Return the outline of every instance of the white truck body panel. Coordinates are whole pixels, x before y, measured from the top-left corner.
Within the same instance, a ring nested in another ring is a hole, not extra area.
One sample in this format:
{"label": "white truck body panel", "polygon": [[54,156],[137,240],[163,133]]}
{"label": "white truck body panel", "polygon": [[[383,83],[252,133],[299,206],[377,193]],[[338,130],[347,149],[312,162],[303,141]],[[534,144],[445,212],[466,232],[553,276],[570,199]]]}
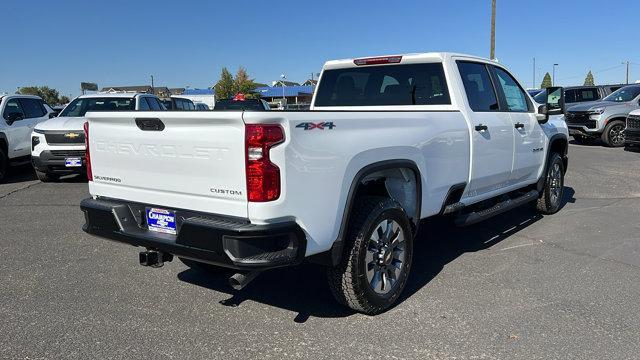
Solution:
{"label": "white truck body panel", "polygon": [[[283,111],[255,112],[163,112],[87,113],[90,126],[90,148],[94,180],[88,184],[91,195],[175,208],[246,218],[253,224],[267,224],[293,220],[304,230],[307,240],[306,256],[329,250],[338,236],[352,183],[357,173],[368,165],[387,160],[406,160],[414,163],[420,172],[421,197],[420,218],[439,214],[452,185],[467,184],[461,202],[468,205],[538,182],[544,168],[550,138],[557,132],[567,136],[566,125],[559,119],[540,125],[536,119],[536,110],[522,113],[496,112],[473,112],[469,106],[455,60],[466,60],[503,67],[497,63],[473,57],[443,53],[402,55],[402,64],[433,62],[442,63],[451,103],[444,105],[342,106],[316,107],[317,90],[310,111],[295,112]],[[281,194],[277,200],[266,202],[247,202],[246,191],[244,124],[281,124],[286,140],[271,149],[271,161],[280,168]],[[166,126],[163,131],[139,131],[134,120],[139,117],[160,119]],[[321,84],[325,70],[355,67],[353,59],[326,62],[319,80]],[[308,123],[332,122],[336,128],[308,132],[296,126]],[[490,127],[489,134],[476,131],[478,123]],[[230,191],[237,195],[214,193],[212,189]],[[515,130],[514,123],[523,123],[523,128]]]}
{"label": "white truck body panel", "polygon": [[[89,183],[90,193],[106,197],[125,198],[132,201],[247,218],[244,148],[244,125],[240,112],[215,113],[181,112],[122,112],[118,113],[90,112],[85,115],[90,124],[90,148],[94,181]],[[135,118],[160,118],[167,127],[162,131],[140,131],[135,124]],[[217,192],[218,189],[234,190],[226,193]]]}

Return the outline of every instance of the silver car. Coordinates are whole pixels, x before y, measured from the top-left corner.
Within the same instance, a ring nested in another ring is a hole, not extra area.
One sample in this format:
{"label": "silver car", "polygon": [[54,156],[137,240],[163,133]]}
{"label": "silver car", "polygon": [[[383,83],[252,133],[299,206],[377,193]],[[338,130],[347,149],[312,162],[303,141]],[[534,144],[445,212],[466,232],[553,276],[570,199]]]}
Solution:
{"label": "silver car", "polygon": [[640,109],[640,84],[624,86],[612,93],[600,101],[576,105],[569,108],[568,109],[565,117],[570,133],[578,143],[589,143],[600,137],[607,146],[616,147],[624,146],[625,141],[624,136],[625,121],[629,113],[634,110]]}

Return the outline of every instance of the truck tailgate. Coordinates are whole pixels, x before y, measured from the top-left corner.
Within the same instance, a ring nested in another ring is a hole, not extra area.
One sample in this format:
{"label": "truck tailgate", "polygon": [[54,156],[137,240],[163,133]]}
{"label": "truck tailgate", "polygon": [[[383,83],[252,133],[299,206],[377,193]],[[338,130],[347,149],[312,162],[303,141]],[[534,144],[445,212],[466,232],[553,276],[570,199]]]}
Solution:
{"label": "truck tailgate", "polygon": [[91,195],[114,198],[171,208],[178,208],[247,218],[247,204],[245,171],[244,126],[241,112],[117,112],[104,113],[95,112],[86,114],[89,124],[89,143],[93,180],[89,185]]}

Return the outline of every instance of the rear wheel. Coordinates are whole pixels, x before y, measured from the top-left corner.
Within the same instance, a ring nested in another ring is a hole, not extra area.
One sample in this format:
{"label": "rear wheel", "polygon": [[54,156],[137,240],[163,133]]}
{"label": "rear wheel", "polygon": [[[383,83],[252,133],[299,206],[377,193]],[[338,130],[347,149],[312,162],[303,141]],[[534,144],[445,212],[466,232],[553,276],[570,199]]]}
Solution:
{"label": "rear wheel", "polygon": [[625,124],[622,120],[616,120],[608,123],[603,132],[602,139],[609,147],[619,147],[624,146],[625,142],[624,132]]}
{"label": "rear wheel", "polygon": [[52,182],[57,181],[61,178],[57,175],[53,174],[39,171],[40,170],[35,170],[36,175],[38,179],[42,182]]}
{"label": "rear wheel", "polygon": [[8,162],[9,162],[8,158],[3,149],[0,148],[0,182],[2,182],[5,178],[7,173],[8,167]]}
{"label": "rear wheel", "polygon": [[327,270],[330,288],[337,301],[357,311],[368,314],[377,314],[387,309],[395,303],[405,287],[411,266],[413,251],[413,235],[409,220],[401,206],[391,198],[367,196],[357,202],[350,219],[344,254],[340,264]]}
{"label": "rear wheel", "polygon": [[564,192],[564,164],[559,154],[553,152],[550,157],[545,176],[545,183],[541,194],[536,204],[536,207],[538,211],[544,214],[552,214],[557,212],[560,208],[563,200]]}

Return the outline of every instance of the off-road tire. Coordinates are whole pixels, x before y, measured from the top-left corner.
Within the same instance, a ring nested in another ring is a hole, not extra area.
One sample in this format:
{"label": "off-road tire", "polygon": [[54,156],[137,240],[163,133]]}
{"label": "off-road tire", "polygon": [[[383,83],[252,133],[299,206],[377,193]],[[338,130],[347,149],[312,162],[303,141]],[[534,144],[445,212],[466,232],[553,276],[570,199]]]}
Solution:
{"label": "off-road tire", "polygon": [[[350,216],[343,254],[340,262],[337,266],[328,268],[327,277],[331,291],[338,302],[356,311],[371,315],[383,312],[394,304],[404,289],[411,267],[413,251],[413,234],[409,219],[400,205],[390,198],[374,196],[366,196],[357,200]],[[372,233],[384,219],[394,220],[401,227],[404,237],[404,264],[396,281],[387,294],[378,294],[371,287],[367,279],[365,261],[367,249]]]}
{"label": "off-road tire", "polygon": [[[536,203],[536,210],[543,214],[553,214],[559,211],[563,202],[564,190],[564,175],[565,173],[564,164],[559,154],[554,152],[550,154],[549,160],[547,166],[545,175],[545,180],[542,191]],[[552,196],[554,185],[554,171],[559,171],[560,183],[555,185],[559,186],[559,194],[557,194],[557,200]]]}
{"label": "off-road tire", "polygon": [[206,274],[218,274],[223,273],[229,271],[229,269],[205,263],[200,262],[193,260],[180,257],[178,259],[185,265],[190,268],[196,271]]}
{"label": "off-road tire", "polygon": [[620,120],[616,120],[608,123],[606,126],[602,135],[602,139],[605,144],[610,147],[620,147],[624,146],[625,142],[623,132],[622,135],[618,135],[618,132],[623,131],[626,124]]}
{"label": "off-road tire", "polygon": [[0,148],[0,182],[4,181],[7,175],[9,160],[3,149]]}
{"label": "off-road tire", "polygon": [[36,175],[38,179],[42,182],[54,182],[59,181],[60,177],[57,175],[39,171],[40,170],[35,170]]}

